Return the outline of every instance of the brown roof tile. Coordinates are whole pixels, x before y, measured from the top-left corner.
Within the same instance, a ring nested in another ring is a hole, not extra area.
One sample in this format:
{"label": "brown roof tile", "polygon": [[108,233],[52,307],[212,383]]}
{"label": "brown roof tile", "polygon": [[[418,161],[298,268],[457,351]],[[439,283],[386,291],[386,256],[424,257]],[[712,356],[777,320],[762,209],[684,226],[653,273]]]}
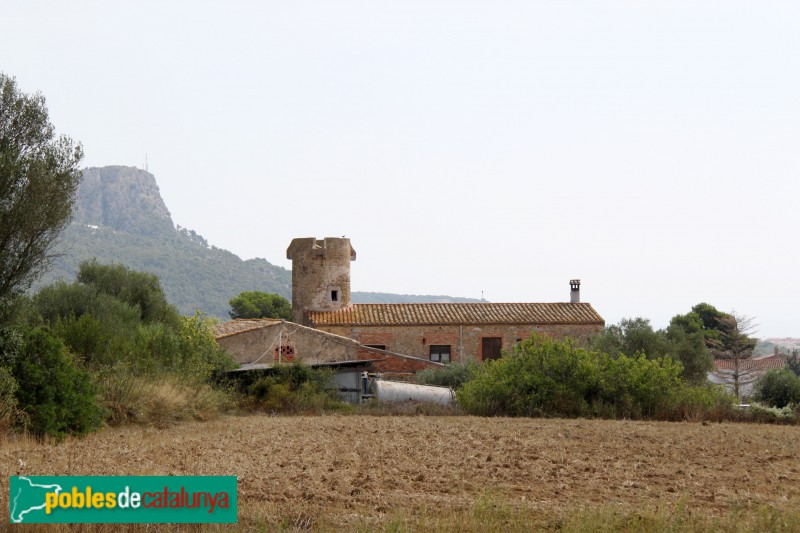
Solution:
{"label": "brown roof tile", "polygon": [[[778,356],[771,356],[754,359],[739,359],[739,371],[755,371],[774,369],[783,369],[786,363]],[[736,370],[736,362],[732,359],[714,359],[714,366],[716,370]]]}
{"label": "brown roof tile", "polygon": [[412,303],[404,304],[354,304],[337,311],[310,311],[306,314],[314,326],[333,325],[364,326],[403,325],[464,325],[497,324],[575,324],[604,325],[604,320],[592,307],[589,303]]}
{"label": "brown roof tile", "polygon": [[269,326],[281,322],[281,320],[275,319],[236,319],[224,323],[220,323],[213,327],[213,330],[216,340],[226,337]]}

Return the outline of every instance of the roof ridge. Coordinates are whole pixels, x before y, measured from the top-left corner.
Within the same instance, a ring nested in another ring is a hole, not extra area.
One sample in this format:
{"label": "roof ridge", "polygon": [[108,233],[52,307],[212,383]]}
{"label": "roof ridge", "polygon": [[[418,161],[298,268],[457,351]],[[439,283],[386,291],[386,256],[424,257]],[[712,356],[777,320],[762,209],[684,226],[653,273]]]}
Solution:
{"label": "roof ridge", "polygon": [[351,304],[344,308],[332,311],[307,311],[306,315],[315,326],[326,325],[420,325],[432,324],[443,325],[486,324],[581,324],[604,325],[605,321],[589,303],[551,302],[517,302],[503,303],[481,302],[431,302],[429,303],[397,303]]}
{"label": "roof ridge", "polygon": [[573,305],[590,306],[591,302],[523,302],[503,301],[501,302],[393,302],[351,303],[345,307],[341,308],[341,310],[347,309],[356,306],[405,306],[428,305],[517,305]]}

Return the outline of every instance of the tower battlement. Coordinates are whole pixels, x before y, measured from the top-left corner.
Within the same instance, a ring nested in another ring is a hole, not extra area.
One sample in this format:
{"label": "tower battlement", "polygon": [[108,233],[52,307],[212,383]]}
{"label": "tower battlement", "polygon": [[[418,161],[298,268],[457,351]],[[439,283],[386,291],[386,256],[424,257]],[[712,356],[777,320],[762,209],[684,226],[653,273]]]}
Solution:
{"label": "tower battlement", "polygon": [[302,324],[308,323],[305,317],[306,311],[334,311],[350,305],[350,262],[356,259],[356,252],[352,247],[348,238],[327,237],[323,239],[310,238],[294,238],[287,249],[287,259],[292,260],[292,321]]}

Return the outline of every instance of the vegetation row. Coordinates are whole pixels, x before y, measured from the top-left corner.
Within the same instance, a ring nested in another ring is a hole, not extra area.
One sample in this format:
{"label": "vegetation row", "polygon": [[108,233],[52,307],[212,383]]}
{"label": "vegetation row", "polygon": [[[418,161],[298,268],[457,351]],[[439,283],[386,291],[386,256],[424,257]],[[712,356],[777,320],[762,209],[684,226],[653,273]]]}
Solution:
{"label": "vegetation row", "polygon": [[[162,427],[183,419],[208,419],[231,409],[256,410],[272,413],[358,412],[375,414],[442,413],[441,409],[397,407],[388,410],[371,404],[358,409],[340,402],[329,386],[333,373],[296,363],[259,374],[242,374],[235,380],[227,376],[235,364],[214,340],[208,320],[202,316],[182,317],[166,300],[157,278],[120,265],[82,264],[75,283],[57,282],[31,297],[19,297],[5,311],[0,336],[0,423],[4,429],[21,429],[38,436],[82,435],[108,424],[143,423]],[[680,354],[651,356],[641,348],[667,347],[666,332],[653,332],[646,321],[636,320],[608,328],[585,348],[571,341],[533,335],[494,362],[450,365],[418,374],[418,382],[451,386],[457,391],[458,412],[487,416],[592,417],[670,420],[729,420],[796,421],[800,399],[800,379],[789,370],[769,372],[756,386],[756,399],[773,408],[739,410],[736,398],[723,387],[712,385],[694,371],[687,372]]]}
{"label": "vegetation row", "polygon": [[[148,423],[161,427],[185,418],[205,419],[235,407],[281,412],[353,411],[336,400],[328,386],[332,374],[298,364],[234,380],[229,375],[235,364],[215,341],[208,320],[201,315],[183,317],[167,299],[157,276],[95,261],[81,263],[75,282],[58,281],[30,297],[24,294],[53,263],[55,242],[70,221],[81,174],[82,146],[66,136],[56,136],[41,94],[28,95],[19,91],[14,79],[0,72],[0,431],[19,429],[44,438],[86,434],[107,424]],[[741,397],[737,380],[732,394],[705,383],[712,357],[740,360],[751,356],[756,341],[748,335],[747,321],[701,303],[688,314],[676,316],[665,330],[654,331],[645,319],[626,320],[607,328],[587,347],[534,335],[497,360],[483,364],[457,365],[422,373],[420,381],[455,387],[460,410],[485,416],[583,416],[677,420],[714,419],[797,420],[800,389],[797,360],[790,361],[789,370],[768,373],[757,385],[755,398],[776,410],[737,411],[735,405]],[[290,317],[290,305],[283,297],[249,291],[231,300],[231,317]]]}

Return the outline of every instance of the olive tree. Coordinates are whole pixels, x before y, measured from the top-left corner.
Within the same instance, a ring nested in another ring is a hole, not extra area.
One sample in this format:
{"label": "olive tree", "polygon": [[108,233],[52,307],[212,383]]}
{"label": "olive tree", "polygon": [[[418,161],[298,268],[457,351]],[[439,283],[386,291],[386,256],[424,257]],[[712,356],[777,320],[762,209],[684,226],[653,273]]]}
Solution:
{"label": "olive tree", "polygon": [[62,230],[70,221],[75,195],[81,176],[78,166],[83,154],[81,145],[64,135],[56,136],[54,126],[50,123],[44,97],[39,93],[29,95],[20,91],[14,78],[0,72],[0,305],[22,292],[45,270],[54,255],[52,249],[54,242]]}

